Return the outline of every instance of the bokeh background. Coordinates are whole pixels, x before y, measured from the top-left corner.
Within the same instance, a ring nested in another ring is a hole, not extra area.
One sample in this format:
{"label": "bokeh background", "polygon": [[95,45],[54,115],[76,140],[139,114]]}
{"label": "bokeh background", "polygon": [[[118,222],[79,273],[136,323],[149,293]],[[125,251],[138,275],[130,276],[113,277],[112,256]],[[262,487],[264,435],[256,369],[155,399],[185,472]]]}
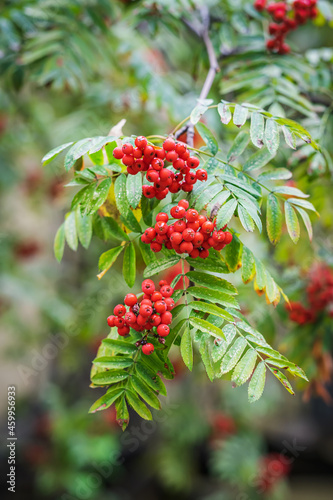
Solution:
{"label": "bokeh background", "polygon": [[[296,386],[296,396],[291,396],[270,379],[260,402],[249,406],[244,388],[233,389],[228,380],[210,383],[198,358],[192,375],[174,351],[175,380],[166,382],[169,395],[154,422],[145,422],[134,415],[124,434],[118,426],[112,409],[91,416],[87,412],[98,390],[89,389],[89,371],[101,339],[109,333],[105,319],[128,290],[121,274],[121,259],[101,281],[96,279],[98,256],[111,246],[95,237],[89,249],[67,250],[60,265],[53,256],[53,238],[68,209],[74,189],[63,187],[72,177],[62,169],[62,156],[43,169],[40,158],[56,145],[89,136],[104,135],[124,117],[126,134],[166,134],[193,109],[209,66],[203,42],[187,26],[202,4],[210,7],[215,48],[220,51],[221,68],[211,93],[213,98],[252,102],[301,121],[325,147],[326,157],[302,149],[292,154],[282,153],[277,161],[292,168],[296,185],[309,193],[322,218],[313,217],[314,238],[311,246],[304,230],[297,248],[286,235],[275,249],[267,243],[267,236],[256,233],[248,238],[250,246],[267,261],[293,301],[305,302],[308,287],[321,268],[326,281],[331,282],[332,250],[332,85],[333,37],[330,25],[333,15],[331,2],[321,2],[324,14],[314,23],[304,26],[290,38],[295,60],[303,80],[296,79],[301,97],[294,108],[281,99],[278,68],[283,64],[264,52],[264,23],[256,17],[249,1],[178,1],[138,2],[101,0],[37,1],[14,0],[2,2],[0,9],[0,167],[1,210],[0,255],[0,348],[0,436],[6,436],[7,386],[16,386],[18,439],[16,499],[72,499],[107,500],[156,499],[245,500],[330,500],[333,492],[332,325],[330,303],[314,324],[292,322],[283,304],[274,309],[236,276],[243,310],[273,344],[302,366],[310,376],[310,384]],[[261,79],[244,86],[237,84],[237,67],[251,63],[246,51],[262,58]],[[1,498],[9,498],[6,482],[8,453],[1,438]],[[207,120],[223,145],[236,134],[231,126],[223,128],[207,115]],[[286,76],[294,63],[290,56]]]}

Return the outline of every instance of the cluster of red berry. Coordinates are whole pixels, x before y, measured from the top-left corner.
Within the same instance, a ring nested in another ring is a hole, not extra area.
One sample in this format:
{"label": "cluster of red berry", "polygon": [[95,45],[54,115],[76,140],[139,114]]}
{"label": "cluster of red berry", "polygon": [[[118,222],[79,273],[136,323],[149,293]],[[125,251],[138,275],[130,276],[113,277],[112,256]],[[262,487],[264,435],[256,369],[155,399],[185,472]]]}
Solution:
{"label": "cluster of red berry", "polygon": [[193,258],[207,258],[211,247],[219,251],[231,242],[233,237],[231,233],[225,230],[226,226],[220,230],[216,230],[216,221],[212,222],[203,215],[199,215],[197,210],[189,208],[189,202],[183,199],[178,202],[178,205],[171,208],[170,213],[171,217],[176,220],[170,225],[168,225],[169,216],[163,212],[159,213],[156,217],[156,223],[154,227],[147,228],[141,237],[142,242],[148,244],[153,252],[158,252],[162,250],[162,244],[168,249],[173,249],[180,254],[187,253]]}
{"label": "cluster of red berry", "polygon": [[325,310],[333,317],[333,274],[331,270],[325,266],[314,267],[309,276],[310,282],[306,289],[308,302],[310,305],[308,308],[299,302],[291,302],[289,308],[289,316],[291,320],[300,324],[310,323],[315,321],[319,313]]}
{"label": "cluster of red berry", "polygon": [[171,311],[175,304],[172,295],[174,290],[164,279],[159,282],[160,291],[155,290],[155,285],[152,280],[147,279],[142,282],[143,297],[140,303],[138,297],[132,293],[127,294],[124,300],[124,304],[118,304],[114,309],[114,314],[107,318],[108,325],[111,327],[117,327],[119,336],[125,336],[129,334],[131,328],[138,332],[147,331],[146,335],[141,340],[136,343],[137,346],[142,345],[142,349],[143,353],[149,355],[154,351],[154,345],[147,342],[148,333],[152,333],[162,344],[165,342],[164,338],[169,334],[170,330],[169,326],[172,322],[172,315]]}
{"label": "cluster of red berry", "polygon": [[[164,199],[169,192],[176,193],[182,190],[186,192],[192,191],[194,184],[198,181],[207,181],[207,171],[203,169],[194,170],[200,165],[200,161],[196,156],[191,156],[185,144],[180,142],[176,142],[171,138],[167,138],[164,142],[162,148],[148,144],[147,138],[141,135],[135,139],[135,147],[129,143],[122,144],[122,147],[116,147],[113,151],[113,156],[117,159],[121,159],[123,164],[127,167],[128,174],[135,175],[140,172],[146,172],[146,179],[153,185],[143,185],[142,189],[143,195],[147,198],[156,198],[160,200]],[[172,167],[178,172],[175,172],[165,167],[165,161],[172,163]]]}
{"label": "cluster of red berry", "polygon": [[267,41],[266,45],[268,50],[276,52],[279,54],[285,54],[290,52],[290,48],[288,44],[285,43],[285,37],[290,31],[296,29],[300,25],[306,23],[307,20],[316,18],[318,14],[317,6],[317,0],[296,0],[290,5],[285,1],[281,1],[267,4],[267,0],[255,0],[254,7],[259,11],[267,10],[275,22],[271,22],[269,25],[269,34],[273,36],[273,38]]}

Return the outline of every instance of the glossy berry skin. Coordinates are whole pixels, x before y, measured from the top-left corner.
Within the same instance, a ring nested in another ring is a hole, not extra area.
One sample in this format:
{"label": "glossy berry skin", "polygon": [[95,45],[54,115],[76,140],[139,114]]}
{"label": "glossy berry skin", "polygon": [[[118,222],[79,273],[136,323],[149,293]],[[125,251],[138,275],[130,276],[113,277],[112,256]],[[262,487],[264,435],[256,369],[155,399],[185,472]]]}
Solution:
{"label": "glossy berry skin", "polygon": [[167,223],[162,221],[158,221],[155,225],[154,228],[157,234],[163,235],[167,233],[168,229],[168,227]]}
{"label": "glossy berry skin", "polygon": [[193,222],[196,221],[199,215],[197,211],[198,210],[193,209],[189,209],[189,211],[188,209],[185,216],[186,218],[189,222]]}
{"label": "glossy berry skin", "polygon": [[184,240],[184,241],[188,242],[192,242],[195,236],[195,231],[193,229],[187,228],[183,231],[182,236]]}
{"label": "glossy berry skin", "polygon": [[200,160],[196,157],[189,157],[186,162],[187,166],[194,169],[198,167],[200,163]]}
{"label": "glossy berry skin", "polygon": [[133,152],[133,148],[132,144],[128,143],[124,143],[126,144],[123,144],[122,149],[122,153],[123,151],[124,155],[131,155]]}
{"label": "glossy berry skin", "polygon": [[186,199],[182,199],[178,202],[178,206],[183,207],[186,211],[189,207],[189,203]]}
{"label": "glossy berry skin", "polygon": [[124,322],[125,320],[126,324],[135,324],[136,322],[136,315],[132,312],[130,311],[126,313],[124,317]]}
{"label": "glossy berry skin", "polygon": [[114,315],[120,317],[124,316],[126,312],[126,309],[124,305],[120,304],[118,304],[114,309]]}
{"label": "glossy berry skin", "polygon": [[125,321],[123,317],[116,317],[115,320],[115,326],[119,328],[125,326]]}
{"label": "glossy berry skin", "polygon": [[168,325],[164,324],[161,323],[157,328],[157,334],[162,337],[166,337],[170,333],[170,329]]}
{"label": "glossy berry skin", "polygon": [[124,327],[119,327],[117,331],[120,336],[124,336],[128,335],[130,330],[128,326],[122,326]]}
{"label": "glossy berry skin", "polygon": [[163,212],[159,212],[161,213],[157,214],[156,218],[156,222],[157,222],[161,221],[166,223],[166,221],[167,223],[169,218],[167,214]]}
{"label": "glossy berry skin", "polygon": [[170,297],[171,298],[166,298],[164,302],[165,302],[167,306],[167,310],[169,311],[173,309],[175,305],[175,304],[174,300]]}
{"label": "glossy berry skin", "polygon": [[226,231],[225,234],[225,238],[224,243],[227,244],[231,243],[232,239],[233,239],[233,235],[230,232]]}
{"label": "glossy berry skin", "polygon": [[142,316],[147,318],[147,317],[151,316],[153,312],[153,308],[149,305],[148,304],[144,304],[142,305],[141,306],[139,312]]}
{"label": "glossy berry skin", "polygon": [[142,282],[142,291],[147,294],[151,295],[155,290],[155,285],[153,281],[149,279],[147,279]]}
{"label": "glossy berry skin", "polygon": [[112,315],[107,318],[107,322],[109,327],[113,327],[115,326],[115,322],[116,316]]}
{"label": "glossy berry skin", "polygon": [[155,309],[157,313],[162,313],[166,312],[167,308],[167,306],[164,300],[159,301],[155,302]]}
{"label": "glossy berry skin", "polygon": [[146,177],[149,182],[153,182],[154,183],[158,181],[159,179],[159,173],[155,170],[151,170],[147,172]]}
{"label": "glossy berry skin", "polygon": [[132,306],[136,304],[137,302],[137,296],[134,294],[130,293],[126,295],[124,301],[125,305],[130,306]]}
{"label": "glossy berry skin", "polygon": [[162,244],[155,241],[150,244],[150,249],[155,253],[157,253],[161,251],[162,249]]}
{"label": "glossy berry skin", "polygon": [[136,147],[144,150],[148,143],[147,139],[143,136],[138,136],[135,140],[135,145]]}
{"label": "glossy berry skin", "polygon": [[170,213],[173,218],[180,219],[184,217],[186,212],[185,208],[177,205],[176,207],[172,207],[172,208],[170,211]]}
{"label": "glossy berry skin", "polygon": [[168,285],[164,285],[160,290],[161,295],[165,298],[170,298],[174,291],[173,288]]}
{"label": "glossy berry skin", "polygon": [[170,241],[175,244],[179,244],[181,243],[183,238],[182,233],[178,232],[173,232],[171,236],[170,237]]}
{"label": "glossy berry skin", "polygon": [[143,354],[147,355],[151,355],[154,351],[154,345],[150,343],[147,343],[142,346],[142,350]]}
{"label": "glossy berry skin", "polygon": [[117,147],[113,150],[113,154],[114,158],[118,159],[122,159],[124,155],[123,150],[122,152],[122,148],[118,147]]}
{"label": "glossy berry skin", "polygon": [[208,234],[212,232],[214,228],[214,224],[212,222],[208,221],[206,221],[202,226],[202,230],[203,232]]}
{"label": "glossy berry skin", "polygon": [[193,250],[193,244],[190,242],[183,241],[180,245],[180,249],[181,253],[186,253],[190,254]]}
{"label": "glossy berry skin", "polygon": [[165,313],[161,314],[161,323],[166,325],[170,325],[172,322],[172,313],[169,313],[171,312],[167,310]]}
{"label": "glossy berry skin", "polygon": [[168,285],[168,282],[165,280],[160,280],[159,283],[160,288],[161,287],[165,285]]}
{"label": "glossy berry skin", "polygon": [[163,149],[166,151],[170,151],[174,150],[176,145],[174,140],[172,138],[168,138],[164,141],[163,145]]}
{"label": "glossy berry skin", "polygon": [[201,181],[206,181],[208,177],[206,170],[202,169],[198,169],[196,172],[196,178]]}

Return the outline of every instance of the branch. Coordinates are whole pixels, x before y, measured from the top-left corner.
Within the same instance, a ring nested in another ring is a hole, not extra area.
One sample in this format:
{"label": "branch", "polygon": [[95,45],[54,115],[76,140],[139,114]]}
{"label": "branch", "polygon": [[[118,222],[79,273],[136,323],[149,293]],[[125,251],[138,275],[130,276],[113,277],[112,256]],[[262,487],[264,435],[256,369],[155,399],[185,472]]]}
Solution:
{"label": "branch", "polygon": [[[198,30],[193,24],[188,22],[189,21],[184,21],[187,26],[197,35],[201,37],[205,45],[209,60],[210,67],[200,94],[199,99],[206,99],[210,91],[215,78],[216,74],[219,70],[219,66],[217,58],[211,41],[209,36],[210,18],[209,9],[205,6],[200,9],[202,21],[200,32],[200,34]],[[194,125],[190,123],[187,126],[187,144],[191,147],[193,147],[194,139]]]}

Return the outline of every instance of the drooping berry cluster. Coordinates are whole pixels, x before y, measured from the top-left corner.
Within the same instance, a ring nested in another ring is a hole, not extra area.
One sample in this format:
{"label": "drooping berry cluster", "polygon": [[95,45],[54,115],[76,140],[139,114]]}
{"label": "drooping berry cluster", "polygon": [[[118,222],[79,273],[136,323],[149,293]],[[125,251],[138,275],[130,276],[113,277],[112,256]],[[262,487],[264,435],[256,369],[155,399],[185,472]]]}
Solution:
{"label": "drooping berry cluster", "polygon": [[329,316],[333,317],[333,274],[331,270],[325,266],[317,266],[310,272],[309,279],[309,283],[306,290],[309,307],[305,307],[301,302],[291,302],[289,308],[289,318],[293,321],[302,324],[311,323],[315,321],[320,313],[326,311]]}
{"label": "drooping berry cluster", "polygon": [[205,216],[199,214],[197,210],[189,208],[189,202],[183,199],[178,202],[178,205],[171,208],[170,213],[171,217],[176,220],[168,226],[169,217],[166,213],[162,212],[156,216],[156,223],[154,227],[147,228],[141,237],[142,242],[150,245],[152,252],[161,252],[163,244],[168,249],[173,249],[180,254],[187,253],[192,258],[202,257],[206,259],[209,255],[209,249],[213,248],[219,251],[221,250],[232,241],[232,234],[225,230],[226,226],[220,230],[216,230],[216,221],[212,222]]}
{"label": "drooping berry cluster", "polygon": [[114,314],[107,318],[108,325],[112,327],[116,326],[119,336],[127,336],[131,328],[138,332],[146,332],[143,338],[135,344],[138,346],[142,344],[142,350],[144,354],[151,354],[154,350],[154,345],[147,342],[147,337],[149,333],[155,336],[160,343],[165,343],[164,338],[169,334],[170,330],[169,326],[172,322],[172,315],[171,311],[175,304],[172,295],[174,290],[164,279],[159,282],[160,291],[156,291],[154,281],[147,279],[142,282],[142,288],[143,294],[141,302],[135,294],[131,293],[127,294],[124,299],[124,304],[118,304],[114,309]]}
{"label": "drooping berry cluster", "polygon": [[313,19],[317,17],[318,13],[317,4],[317,0],[295,0],[291,5],[285,1],[273,2],[268,3],[267,0],[256,0],[254,6],[258,11],[262,11],[266,10],[272,17],[274,22],[269,23],[269,34],[273,37],[267,41],[266,46],[269,51],[276,52],[279,54],[286,54],[290,52],[290,48],[288,44],[285,43],[285,37],[290,31],[295,29],[300,25],[306,23],[308,19]]}
{"label": "drooping berry cluster", "polygon": [[[127,167],[128,174],[135,175],[141,172],[146,172],[146,180],[152,184],[145,184],[142,188],[143,195],[147,198],[156,198],[160,200],[164,199],[169,192],[176,193],[182,190],[186,192],[192,191],[194,184],[198,181],[207,181],[207,172],[203,169],[198,169],[200,161],[197,157],[191,156],[189,151],[184,143],[176,142],[171,138],[167,138],[164,142],[162,148],[150,145],[145,136],[140,136],[135,139],[135,147],[129,143],[125,143],[120,147],[116,147],[113,151],[113,156],[117,159],[121,159],[123,164]],[[172,167],[176,172],[165,167],[165,162],[172,163]]]}

